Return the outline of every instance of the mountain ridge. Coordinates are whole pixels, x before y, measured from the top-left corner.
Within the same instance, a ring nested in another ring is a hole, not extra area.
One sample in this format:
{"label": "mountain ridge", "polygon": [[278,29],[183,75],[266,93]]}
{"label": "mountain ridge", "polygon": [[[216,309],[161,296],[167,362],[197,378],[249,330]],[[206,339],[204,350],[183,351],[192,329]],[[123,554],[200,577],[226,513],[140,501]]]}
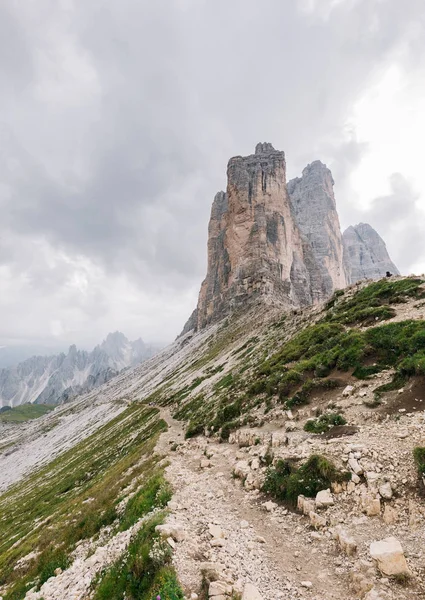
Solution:
{"label": "mountain ridge", "polygon": [[201,285],[197,306],[182,331],[197,330],[252,302],[279,305],[286,309],[299,308],[318,303],[330,297],[334,291],[365,278],[379,279],[389,271],[395,274],[399,272],[389,257],[385,244],[378,234],[368,225],[363,237],[355,244],[350,237],[351,227],[342,235],[333,188],[334,182],[331,171],[318,159],[304,168],[301,176],[287,182],[285,153],[266,143],[257,143],[254,154],[247,156],[236,156],[230,159],[227,166],[227,189],[217,193],[213,201],[208,229],[208,251],[207,274]]}
{"label": "mountain ridge", "polygon": [[117,375],[122,369],[133,366],[153,355],[157,349],[153,346],[145,344],[141,338],[131,342],[119,331],[108,334],[104,341],[95,347],[92,351],[78,350],[75,344],[70,345],[67,353],[62,352],[48,356],[33,356],[12,367],[0,369],[0,406],[16,406],[29,402],[34,403],[57,404],[77,395],[99,386]]}

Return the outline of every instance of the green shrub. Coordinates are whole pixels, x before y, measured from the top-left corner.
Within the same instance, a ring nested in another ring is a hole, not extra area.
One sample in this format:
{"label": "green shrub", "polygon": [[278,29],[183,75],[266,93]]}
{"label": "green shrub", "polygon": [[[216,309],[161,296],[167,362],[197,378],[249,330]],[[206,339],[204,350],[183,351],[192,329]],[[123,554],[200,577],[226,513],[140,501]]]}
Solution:
{"label": "green shrub", "polygon": [[344,425],[347,423],[343,416],[337,413],[328,413],[320,416],[316,419],[312,419],[307,421],[304,426],[304,430],[308,432],[315,433],[323,433],[329,430],[331,427],[336,426]]}
{"label": "green shrub", "polygon": [[199,421],[195,420],[190,420],[185,433],[185,438],[188,439],[192,437],[194,437],[203,433],[204,431],[204,424]]}
{"label": "green shrub", "polygon": [[418,473],[421,478],[425,478],[425,447],[419,447],[419,446],[414,448],[413,454],[415,463],[417,467]]}
{"label": "green shrub", "polygon": [[324,457],[319,455],[312,455],[307,462],[298,468],[288,461],[279,460],[274,467],[269,467],[263,487],[263,491],[282,501],[286,501],[292,504],[296,504],[299,495],[303,495],[309,497],[314,497],[318,491],[329,488],[333,482],[337,482],[348,481],[351,477],[350,473],[340,471],[328,460]]}

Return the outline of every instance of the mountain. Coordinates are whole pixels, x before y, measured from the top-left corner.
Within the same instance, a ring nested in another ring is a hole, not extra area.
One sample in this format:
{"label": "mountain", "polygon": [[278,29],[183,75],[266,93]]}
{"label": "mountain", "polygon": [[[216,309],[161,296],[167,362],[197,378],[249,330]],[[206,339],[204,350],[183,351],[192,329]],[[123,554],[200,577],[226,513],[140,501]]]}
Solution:
{"label": "mountain", "polygon": [[82,598],[206,598],[272,600],[328,600],[406,600],[423,597],[425,590],[423,541],[425,453],[424,417],[425,393],[423,279],[395,277],[348,287],[329,301],[292,311],[258,302],[199,331],[187,334],[149,360],[125,370],[104,385],[59,406],[37,419],[22,424],[0,423],[0,592],[4,600],[52,600]]}
{"label": "mountain", "polygon": [[146,345],[141,338],[131,343],[121,332],[109,333],[107,338],[91,352],[77,349],[75,345],[71,345],[67,354],[63,353],[50,356],[34,356],[13,367],[0,369],[0,406],[15,406],[29,402],[48,404],[56,404],[94,388],[108,381],[124,368],[133,366],[152,356],[157,350],[152,346]]}
{"label": "mountain", "polygon": [[[333,189],[334,181],[330,170],[321,161],[314,161],[303,170],[302,177],[286,181],[286,164],[284,152],[277,150],[269,143],[258,143],[253,154],[245,157],[237,156],[230,159],[227,169],[227,189],[216,194],[212,207],[208,231],[208,255],[207,274],[201,286],[197,307],[183,329],[183,334],[192,329],[198,330],[236,310],[259,300],[268,305],[278,305],[286,309],[303,307],[320,302],[330,297],[336,289],[342,289],[360,279],[384,277],[388,269],[393,273],[399,272],[390,261],[383,242],[369,225],[352,227],[342,236]],[[357,247],[352,240],[349,232],[361,227],[363,237],[358,233]]]}
{"label": "mountain", "polygon": [[355,283],[360,280],[365,279],[378,279],[384,276],[387,271],[394,275],[400,275],[399,271],[395,265],[391,260],[384,241],[374,229],[368,224],[362,223],[348,228],[343,232],[344,256],[348,277],[348,283]]}

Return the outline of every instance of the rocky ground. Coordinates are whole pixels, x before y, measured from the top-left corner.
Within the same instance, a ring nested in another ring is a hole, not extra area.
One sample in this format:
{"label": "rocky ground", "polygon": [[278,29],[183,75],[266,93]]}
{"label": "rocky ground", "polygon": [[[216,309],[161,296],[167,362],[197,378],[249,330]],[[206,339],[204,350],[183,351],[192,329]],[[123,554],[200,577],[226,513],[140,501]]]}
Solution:
{"label": "rocky ground", "polygon": [[[350,370],[329,373],[337,386],[327,389],[314,388],[307,404],[287,410],[277,396],[268,398],[264,392],[247,400],[242,417],[249,417],[251,423],[233,427],[228,442],[221,441],[211,425],[219,407],[245,397],[258,363],[267,359],[303,328],[323,318],[323,306],[283,316],[271,311],[245,314],[230,327],[226,321],[195,335],[186,334],[158,356],[132,371],[126,372],[93,393],[59,407],[46,416],[18,427],[5,425],[0,445],[0,490],[6,490],[33,471],[100,430],[102,426],[141,401],[158,407],[169,428],[160,437],[155,450],[167,462],[166,475],[174,490],[165,527],[161,531],[173,552],[173,562],[187,598],[262,600],[355,600],[393,600],[425,597],[425,506],[422,487],[412,456],[413,448],[425,445],[425,375],[412,377],[399,389],[383,394],[378,403],[375,390],[393,380],[394,370],[388,368],[364,380],[356,379]],[[94,584],[107,567],[124,556],[130,540],[145,521],[140,520],[125,532],[106,527],[93,539],[83,540],[73,552],[71,566],[48,580],[40,590],[27,592],[26,600],[85,600],[92,597]],[[269,462],[282,459],[301,464],[314,454],[324,455],[339,468],[350,472],[350,481],[322,490],[317,498],[299,500],[297,507],[276,502],[261,491]],[[320,435],[303,430],[308,420],[332,411],[342,415],[347,423]],[[395,306],[397,314],[386,322],[424,319],[424,302],[410,299]],[[185,440],[188,422],[207,408],[199,436]],[[127,498],[142,484],[136,478],[120,496]],[[359,288],[355,286],[344,293],[349,300]],[[172,417],[189,407],[179,421]]]}
{"label": "rocky ground", "polygon": [[[412,480],[411,468],[401,458],[407,455],[412,442],[411,436],[423,441],[425,417],[423,413],[404,417],[401,423],[374,425],[373,443],[367,426],[355,435],[331,440],[316,439],[291,432],[283,435],[284,428],[275,431],[245,430],[232,437],[241,444],[218,444],[205,437],[180,443],[176,451],[169,454],[171,461],[166,473],[175,488],[170,523],[185,532],[185,539],[176,545],[174,561],[182,583],[187,591],[199,590],[203,573],[226,584],[236,592],[242,593],[247,583],[255,585],[262,599],[280,598],[290,600],[304,597],[317,600],[358,598],[377,599],[419,598],[425,595],[424,508],[417,500],[409,499],[409,484]],[[271,502],[257,490],[266,470],[260,460],[271,443],[276,456],[305,457],[318,450],[357,471],[348,485],[327,494],[329,505],[309,501],[306,515]],[[393,536],[400,542],[407,560],[406,577],[393,578],[379,571],[371,555],[371,543]],[[168,417],[171,427],[167,435],[171,443],[179,440],[180,426]]]}

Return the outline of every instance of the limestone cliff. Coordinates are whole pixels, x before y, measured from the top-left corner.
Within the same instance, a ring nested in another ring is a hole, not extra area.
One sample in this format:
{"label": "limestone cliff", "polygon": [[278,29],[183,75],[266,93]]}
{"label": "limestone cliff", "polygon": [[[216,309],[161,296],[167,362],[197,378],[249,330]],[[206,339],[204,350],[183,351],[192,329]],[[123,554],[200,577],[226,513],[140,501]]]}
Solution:
{"label": "limestone cliff", "polygon": [[292,211],[297,225],[310,250],[313,261],[308,267],[313,302],[322,300],[332,294],[334,290],[346,287],[347,283],[347,277],[343,264],[343,244],[339,221],[333,189],[334,183],[331,172],[322,162],[317,160],[307,166],[303,171],[301,178],[296,178],[288,182],[288,190]]}
{"label": "limestone cliff", "polygon": [[343,235],[344,251],[344,261],[348,274],[348,283],[354,283],[363,279],[378,279],[385,276],[387,271],[397,275],[400,274],[397,268],[390,258],[384,241],[374,229],[368,224],[360,223],[345,230]]}
{"label": "limestone cliff", "polygon": [[321,161],[314,161],[303,170],[302,177],[286,182],[286,165],[284,152],[276,150],[268,142],[256,145],[255,154],[245,157],[237,156],[229,160],[227,171],[227,191],[216,194],[212,207],[208,236],[208,258],[207,275],[201,286],[197,307],[184,327],[183,333],[193,329],[199,329],[260,298],[262,302],[277,304],[285,308],[306,306],[325,300],[335,291],[359,279],[385,276],[387,270],[399,273],[390,260],[383,242],[370,226],[362,225],[347,229],[343,242],[333,189],[333,179],[330,171]]}
{"label": "limestone cliff", "polygon": [[284,153],[276,150],[269,144],[258,144],[254,154],[246,157],[236,156],[229,161],[227,171],[227,193],[219,192],[214,199],[209,227],[207,276],[202,284],[198,304],[198,329],[224,315],[231,309],[244,304],[249,300],[260,295],[265,301],[279,298],[284,304],[297,306],[312,303],[308,275],[304,260],[303,240],[293,218],[286,187],[286,166]]}

